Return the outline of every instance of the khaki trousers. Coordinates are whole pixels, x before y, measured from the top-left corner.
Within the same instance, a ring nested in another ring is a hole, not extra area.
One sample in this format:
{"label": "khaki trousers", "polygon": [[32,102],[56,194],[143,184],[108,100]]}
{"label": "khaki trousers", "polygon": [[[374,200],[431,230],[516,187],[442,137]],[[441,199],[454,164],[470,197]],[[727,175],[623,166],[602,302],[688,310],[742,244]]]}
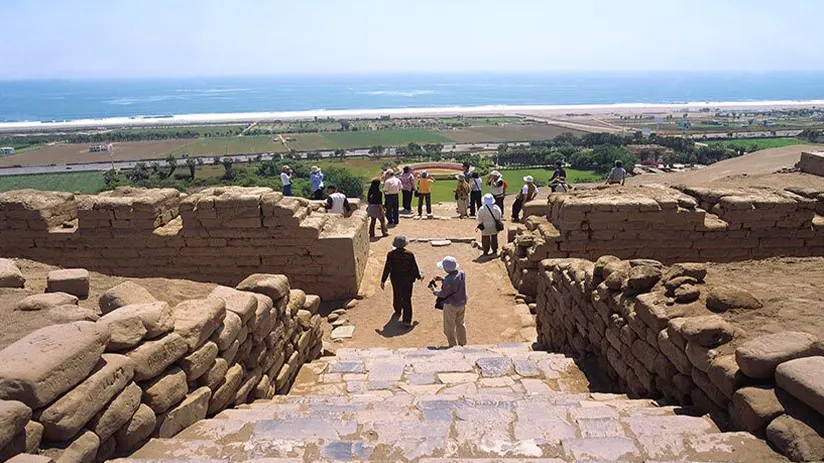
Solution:
{"label": "khaki trousers", "polygon": [[447,338],[448,343],[451,348],[456,345],[464,346],[467,342],[466,326],[464,322],[465,306],[455,306],[444,303],[443,314],[443,318],[444,332]]}
{"label": "khaki trousers", "polygon": [[458,213],[460,217],[464,217],[467,216],[467,199],[459,199],[455,201],[457,201],[457,205]]}

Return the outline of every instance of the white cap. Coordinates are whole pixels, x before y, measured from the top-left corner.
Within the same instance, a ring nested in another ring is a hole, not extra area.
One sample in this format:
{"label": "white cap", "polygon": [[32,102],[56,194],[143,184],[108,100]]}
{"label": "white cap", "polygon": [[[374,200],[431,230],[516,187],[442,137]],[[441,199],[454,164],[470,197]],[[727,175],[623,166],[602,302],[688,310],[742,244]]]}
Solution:
{"label": "white cap", "polygon": [[493,195],[491,194],[485,194],[482,199],[485,206],[491,206],[495,204],[495,199]]}
{"label": "white cap", "polygon": [[385,172],[386,175],[394,175],[394,170],[392,168],[388,168]]}
{"label": "white cap", "polygon": [[437,267],[447,272],[451,272],[457,270],[460,266],[455,258],[451,256],[445,256],[441,261],[436,264]]}
{"label": "white cap", "polygon": [[314,173],[318,171],[320,169],[316,166],[311,166],[310,171],[310,172]]}
{"label": "white cap", "polygon": [[499,177],[501,176],[500,172],[496,170],[494,170],[489,174],[493,176]]}
{"label": "white cap", "polygon": [[529,176],[525,176],[523,179],[525,182],[530,183],[534,182],[534,180],[532,176],[528,175]]}

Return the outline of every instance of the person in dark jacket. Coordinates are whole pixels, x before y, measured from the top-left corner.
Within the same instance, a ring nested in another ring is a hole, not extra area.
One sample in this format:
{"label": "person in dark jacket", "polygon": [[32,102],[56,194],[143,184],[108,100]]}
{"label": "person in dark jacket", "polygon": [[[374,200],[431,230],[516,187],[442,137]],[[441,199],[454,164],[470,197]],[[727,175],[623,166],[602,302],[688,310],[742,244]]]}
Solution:
{"label": "person in dark jacket", "polygon": [[385,217],[385,212],[383,204],[383,195],[380,189],[380,179],[373,179],[370,185],[367,196],[368,205],[367,209],[367,213],[370,220],[369,229],[369,234],[370,238],[375,238],[375,226],[377,221],[379,220],[382,234],[384,237],[388,236]]}
{"label": "person in dark jacket", "polygon": [[386,280],[391,279],[393,294],[393,306],[395,315],[402,315],[402,324],[407,327],[412,327],[412,294],[414,282],[423,278],[413,253],[405,249],[409,241],[404,235],[397,235],[393,241],[394,249],[388,253],[381,280],[380,287],[384,290]]}

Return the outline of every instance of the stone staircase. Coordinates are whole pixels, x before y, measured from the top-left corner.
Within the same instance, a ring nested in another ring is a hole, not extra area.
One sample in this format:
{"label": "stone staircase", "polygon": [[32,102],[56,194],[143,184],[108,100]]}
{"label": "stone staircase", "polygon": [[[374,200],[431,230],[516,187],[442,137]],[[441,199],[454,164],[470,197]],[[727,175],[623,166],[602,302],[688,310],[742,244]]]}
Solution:
{"label": "stone staircase", "polygon": [[676,407],[660,407],[648,400],[632,400],[623,395],[587,392],[585,379],[572,360],[559,354],[532,351],[528,343],[491,346],[474,346],[444,350],[424,348],[396,349],[339,349],[337,357],[326,357],[304,366],[289,395],[252,403],[241,409],[225,410],[211,419],[200,421],[171,439],[154,439],[124,462],[207,460],[216,461],[316,462],[321,461],[406,461],[452,463],[611,461],[687,461],[702,462],[787,461],[749,433],[722,433],[709,418],[690,416]]}

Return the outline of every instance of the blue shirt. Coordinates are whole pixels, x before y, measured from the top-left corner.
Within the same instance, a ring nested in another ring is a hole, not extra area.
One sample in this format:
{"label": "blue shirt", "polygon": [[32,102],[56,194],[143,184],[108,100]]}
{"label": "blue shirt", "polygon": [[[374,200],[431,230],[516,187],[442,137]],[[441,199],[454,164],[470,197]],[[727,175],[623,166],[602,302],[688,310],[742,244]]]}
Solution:
{"label": "blue shirt", "polygon": [[441,290],[432,290],[436,297],[445,298],[444,303],[454,306],[462,306],[466,305],[468,298],[466,292],[465,273],[459,270],[449,273],[443,280]]}
{"label": "blue shirt", "polygon": [[323,188],[323,182],[324,176],[322,172],[315,173],[310,173],[311,188],[313,192]]}

